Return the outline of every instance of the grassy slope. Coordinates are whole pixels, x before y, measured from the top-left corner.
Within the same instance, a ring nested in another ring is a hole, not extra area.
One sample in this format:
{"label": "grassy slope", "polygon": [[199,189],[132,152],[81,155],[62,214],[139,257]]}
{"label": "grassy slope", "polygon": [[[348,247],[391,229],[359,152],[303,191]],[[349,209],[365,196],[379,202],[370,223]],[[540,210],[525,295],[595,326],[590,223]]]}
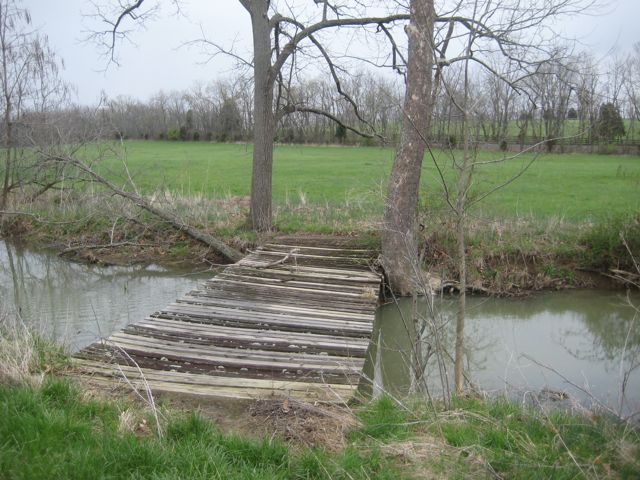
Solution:
{"label": "grassy slope", "polygon": [[590,417],[558,411],[547,413],[542,410],[525,407],[503,400],[454,399],[453,409],[448,411],[427,409],[424,402],[418,402],[406,409],[400,409],[387,397],[372,402],[358,413],[365,425],[356,435],[366,435],[385,440],[419,440],[427,436],[442,438],[454,449],[441,451],[430,460],[433,470],[440,468],[446,478],[545,478],[564,479],[587,478],[636,478],[640,470],[640,438],[637,431],[624,424],[617,424],[609,419],[593,413]]}
{"label": "grassy slope", "polygon": [[[486,199],[475,210],[486,217],[510,218],[522,216],[544,219],[558,217],[580,222],[639,211],[640,160],[636,157],[574,154],[572,155],[541,155],[524,175],[512,184]],[[364,203],[374,215],[380,213],[387,179],[393,158],[393,150],[370,147],[277,146],[275,154],[274,167],[274,200],[277,204],[298,203],[302,194],[307,203],[340,206]],[[186,196],[199,195],[218,197],[248,195],[250,190],[251,150],[247,146],[175,142],[127,142],[129,167],[140,188],[148,192],[161,188]],[[475,192],[481,194],[512,177],[531,157],[526,156],[506,163],[484,166],[476,171]],[[424,202],[430,207],[443,207],[442,190],[433,162],[426,158],[423,179]],[[451,161],[447,153],[437,152],[437,157],[447,179],[452,180]],[[497,154],[482,153],[481,159],[495,159]],[[105,165],[115,169],[116,163],[110,162]]]}
{"label": "grassy slope", "polygon": [[219,433],[213,425],[198,415],[174,416],[165,424],[165,436],[160,439],[147,428],[139,429],[143,419],[138,418],[132,429],[119,430],[121,412],[126,411],[127,405],[82,399],[82,394],[67,381],[49,378],[39,389],[0,386],[0,468],[0,478],[23,479],[120,479],[125,478],[182,479],[340,479],[397,478],[396,468],[391,464],[383,466],[375,452],[356,453],[352,448],[331,456],[320,450],[303,449],[295,454],[281,441],[271,439],[257,440]]}
{"label": "grassy slope", "polygon": [[67,381],[48,377],[40,388],[0,387],[0,478],[23,479],[75,478],[258,479],[483,478],[490,472],[499,478],[636,478],[640,470],[640,441],[637,431],[594,414],[591,418],[557,412],[548,414],[502,401],[459,400],[452,411],[433,410],[421,401],[402,409],[387,397],[355,409],[362,425],[350,433],[345,450],[330,455],[321,449],[291,448],[277,439],[257,440],[222,434],[199,414],[172,416],[164,424],[164,438],[158,438],[140,416],[124,430],[119,428],[122,411],[132,412],[127,404],[86,399]]}

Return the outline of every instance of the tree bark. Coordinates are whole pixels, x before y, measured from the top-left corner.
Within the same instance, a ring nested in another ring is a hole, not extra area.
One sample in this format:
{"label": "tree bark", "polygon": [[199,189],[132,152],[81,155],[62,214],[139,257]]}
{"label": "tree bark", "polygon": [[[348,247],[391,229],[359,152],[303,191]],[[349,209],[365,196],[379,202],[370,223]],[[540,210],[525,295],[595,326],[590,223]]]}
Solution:
{"label": "tree bark", "polygon": [[257,231],[270,231],[272,227],[272,180],[273,146],[275,135],[275,119],[273,97],[274,78],[271,63],[271,27],[268,15],[268,1],[261,0],[246,3],[252,20],[254,59],[254,123],[252,183],[250,211],[252,227]]}
{"label": "tree bark", "polygon": [[0,210],[4,210],[7,205],[10,186],[10,180],[13,168],[11,157],[12,147],[12,136],[11,113],[11,103],[7,96],[5,102],[4,128],[5,132],[3,142],[5,157],[5,168],[2,189],[0,196]]}
{"label": "tree bark", "polygon": [[417,258],[416,215],[422,163],[434,105],[431,100],[433,56],[434,8],[433,0],[412,0],[410,7],[410,22],[406,29],[409,42],[406,91],[404,105],[404,115],[399,146],[395,158],[390,179],[383,220],[382,245],[383,262],[390,286],[398,295],[410,295],[415,289],[412,260]]}

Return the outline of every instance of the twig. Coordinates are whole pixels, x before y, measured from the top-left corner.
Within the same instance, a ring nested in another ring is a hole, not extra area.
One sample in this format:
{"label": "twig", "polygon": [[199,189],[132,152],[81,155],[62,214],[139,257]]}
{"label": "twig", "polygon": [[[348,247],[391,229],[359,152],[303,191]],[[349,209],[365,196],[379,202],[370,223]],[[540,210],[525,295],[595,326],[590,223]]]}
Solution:
{"label": "twig", "polygon": [[583,387],[582,387],[569,379],[564,375],[554,368],[548,365],[542,363],[538,361],[532,357],[526,354],[522,354],[523,357],[531,361],[537,365],[548,370],[557,375],[564,381],[575,388],[579,390],[586,395],[595,403],[602,408],[613,415],[617,418],[621,419],[617,412],[595,397],[593,394]]}
{"label": "twig", "polygon": [[82,250],[115,248],[125,246],[153,247],[159,245],[155,244],[138,243],[125,241],[125,242],[112,243],[108,244],[94,245],[80,245],[66,248],[58,254],[60,256]]}
{"label": "twig", "polygon": [[293,255],[295,259],[295,254],[299,252],[299,248],[294,248],[288,252],[282,259],[263,265],[255,266],[253,268],[261,269],[266,268],[268,268],[282,264],[283,264]]}
{"label": "twig", "polygon": [[124,356],[126,360],[131,362],[135,367],[137,369],[144,387],[147,398],[145,399],[140,393],[135,385],[128,378],[118,363],[114,363],[116,367],[125,381],[140,398],[148,404],[153,413],[159,438],[163,438],[163,433],[159,418],[159,414],[153,395],[151,388],[139,365],[123,348],[116,344],[111,342],[107,343],[111,343],[112,347]]}

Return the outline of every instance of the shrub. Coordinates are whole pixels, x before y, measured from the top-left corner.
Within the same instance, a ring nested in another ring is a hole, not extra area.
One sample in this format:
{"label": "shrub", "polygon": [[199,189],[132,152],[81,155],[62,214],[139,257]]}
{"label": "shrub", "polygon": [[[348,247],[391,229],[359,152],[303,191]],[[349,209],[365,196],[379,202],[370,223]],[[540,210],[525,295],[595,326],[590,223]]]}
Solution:
{"label": "shrub", "polygon": [[634,269],[632,260],[624,243],[623,237],[632,252],[640,252],[640,215],[634,216],[624,216],[614,217],[596,225],[583,235],[580,240],[580,244],[584,247],[583,261],[590,267],[606,270],[612,268]]}
{"label": "shrub", "polygon": [[168,131],[167,132],[166,136],[168,141],[176,141],[180,139],[180,132],[176,129],[172,129]]}

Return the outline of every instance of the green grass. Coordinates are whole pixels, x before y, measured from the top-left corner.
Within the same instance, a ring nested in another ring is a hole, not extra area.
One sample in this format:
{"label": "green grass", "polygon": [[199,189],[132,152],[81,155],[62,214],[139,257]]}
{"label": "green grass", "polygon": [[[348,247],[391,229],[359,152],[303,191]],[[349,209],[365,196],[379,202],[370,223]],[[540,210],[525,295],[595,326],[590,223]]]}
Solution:
{"label": "green grass", "polygon": [[[588,268],[629,268],[629,256],[618,235],[623,230],[633,250],[640,242],[640,157],[586,154],[541,154],[522,176],[471,207],[467,230],[470,256],[478,259],[504,257],[539,260],[561,269],[563,263]],[[384,199],[394,155],[392,148],[279,145],[275,149],[273,180],[274,223],[279,233],[353,234],[370,237],[372,245],[378,246]],[[248,228],[248,220],[252,154],[250,145],[194,142],[125,141],[128,169],[142,194],[157,195],[158,206],[176,211],[186,222],[240,247],[257,241]],[[46,222],[33,221],[30,217],[5,217],[6,231],[27,237],[36,244],[135,242],[172,241],[167,258],[175,259],[197,255],[188,242],[149,214],[141,213],[129,202],[118,199],[91,184],[81,184],[73,190],[50,192],[33,202],[26,191],[14,207]],[[419,221],[426,226],[421,234],[440,260],[455,257],[452,213],[446,202],[439,170],[444,178],[450,195],[455,196],[455,162],[460,161],[460,152],[434,151],[438,168],[427,153],[423,166]],[[530,154],[503,162],[477,165],[468,198],[475,200],[512,178],[535,157]],[[107,155],[96,168],[120,185],[126,185],[126,172],[120,159]],[[479,152],[478,161],[491,162],[502,157],[501,153]],[[504,278],[504,286],[519,282],[517,278]],[[485,278],[495,264],[480,275]]]}
{"label": "green grass", "polygon": [[39,389],[0,386],[0,479],[121,479],[126,478],[181,479],[337,479],[398,478],[392,462],[384,465],[374,452],[359,452],[352,448],[336,455],[330,455],[320,450],[307,449],[294,453],[284,444],[276,440],[256,440],[221,434],[211,423],[197,414],[173,417],[168,422],[163,439],[148,432],[143,436],[118,429],[120,414],[126,406],[118,403],[82,399],[82,395],[69,381],[49,378]]}
{"label": "green grass", "polygon": [[[640,158],[629,156],[603,156],[588,154],[546,154],[540,156],[522,177],[479,203],[473,212],[485,218],[560,218],[577,222],[594,221],[610,215],[626,214],[640,210]],[[394,152],[390,148],[355,147],[278,146],[275,151],[273,177],[273,196],[275,205],[318,206],[356,211],[357,215],[380,216]],[[251,146],[239,145],[180,142],[130,141],[126,145],[129,168],[140,189],[148,193],[162,189],[184,196],[202,196],[214,198],[250,195]],[[526,155],[508,162],[482,166],[476,169],[473,194],[479,196],[515,175],[532,156]],[[444,208],[443,189],[436,169],[430,158],[426,156],[422,176],[423,205],[427,208]],[[437,159],[451,188],[454,183],[451,158],[447,152],[436,152]],[[120,163],[109,159],[101,167],[116,176],[122,173]],[[500,154],[482,152],[479,159],[488,160],[498,158]],[[294,223],[289,229],[302,227]]]}
{"label": "green grass", "polygon": [[418,445],[433,443],[433,438],[441,439],[451,449],[441,448],[428,460],[433,470],[439,469],[446,478],[484,477],[487,472],[495,472],[498,478],[546,478],[563,479],[586,478],[637,478],[640,473],[640,433],[631,426],[597,414],[586,416],[559,411],[548,413],[505,400],[455,399],[453,409],[449,411],[427,408],[424,402],[414,401],[409,408],[396,406],[390,399],[384,397],[366,406],[359,414],[364,426],[355,435],[365,435],[383,442],[393,438],[407,442],[414,441]]}
{"label": "green grass", "polygon": [[[176,414],[164,408],[163,437],[155,435],[151,415],[121,400],[106,401],[86,398],[68,379],[47,377],[40,387],[0,386],[0,479],[123,479],[369,479],[430,478],[436,472],[447,478],[465,478],[492,471],[502,478],[636,478],[640,472],[640,439],[637,429],[596,413],[585,416],[556,412],[549,413],[501,400],[455,399],[453,410],[443,410],[414,398],[402,407],[386,397],[353,408],[361,423],[348,437],[346,449],[336,453],[288,445],[277,439],[253,439],[221,433],[213,424],[198,413]],[[133,412],[134,422],[122,422],[122,412]]]}
{"label": "green grass", "polygon": [[[236,144],[218,144],[195,142],[127,141],[126,149],[129,168],[139,187],[144,191],[151,192],[161,188],[186,196],[200,195],[217,197],[250,195],[252,146]],[[310,201],[316,203],[341,203],[379,190],[379,182],[388,174],[393,156],[391,149],[344,147],[276,146],[273,173],[273,195],[276,202],[283,203],[288,200],[298,203],[301,192]],[[116,172],[121,171],[121,163],[110,159],[102,166]]]}

